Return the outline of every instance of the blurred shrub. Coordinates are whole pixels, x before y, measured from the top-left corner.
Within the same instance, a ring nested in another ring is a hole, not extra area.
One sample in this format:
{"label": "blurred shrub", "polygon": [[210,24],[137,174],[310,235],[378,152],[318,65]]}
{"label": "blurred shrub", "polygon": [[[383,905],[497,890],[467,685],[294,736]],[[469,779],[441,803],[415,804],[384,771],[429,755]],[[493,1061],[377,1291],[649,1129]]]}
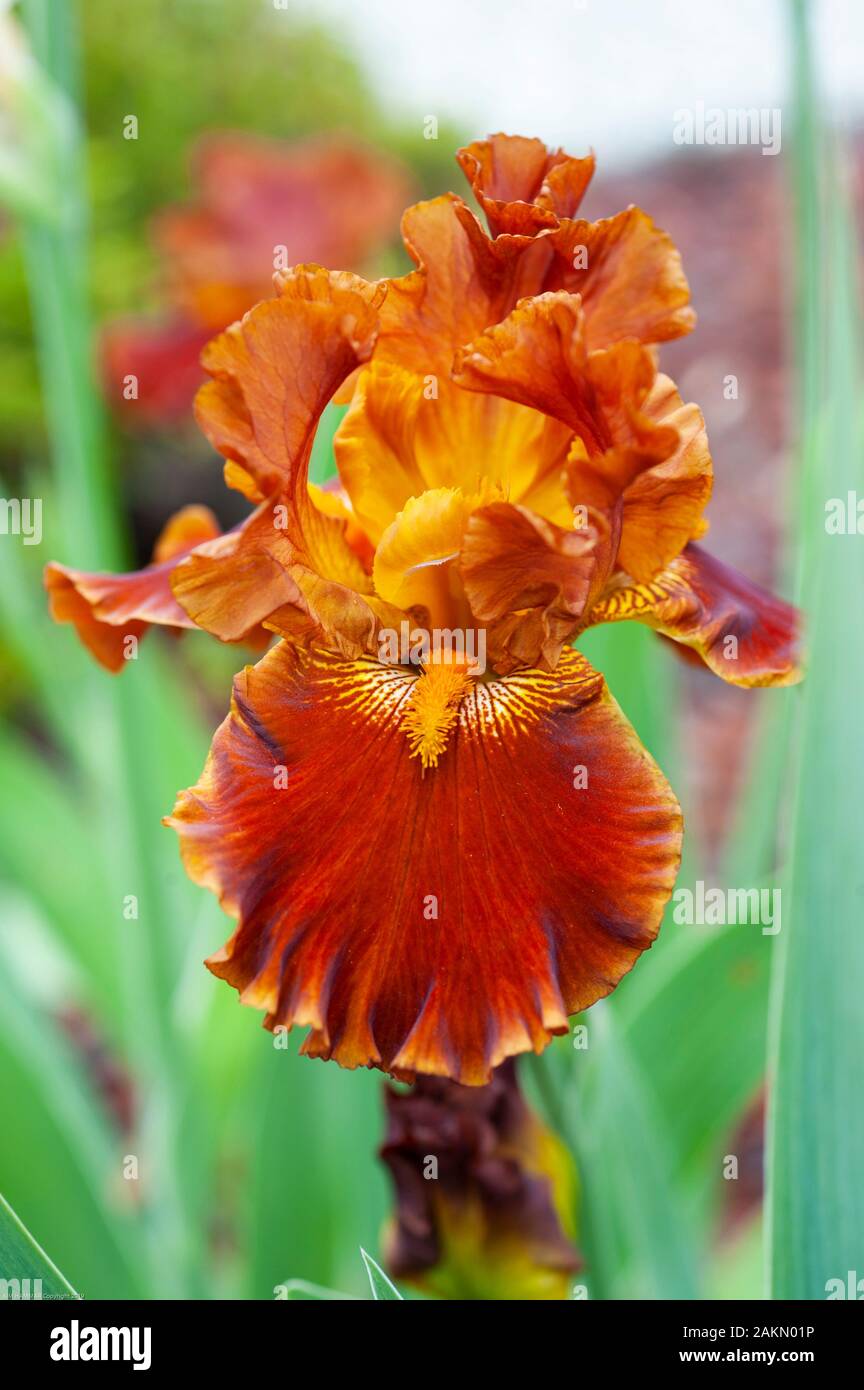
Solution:
{"label": "blurred shrub", "polygon": [[[423,139],[422,118],[399,122],[386,115],[348,47],[337,34],[290,11],[275,10],[266,0],[152,0],[145,6],[118,7],[115,0],[90,0],[80,3],[91,204],[91,272],[95,321],[157,304],[160,294],[158,267],[147,234],[147,221],[155,209],[188,196],[188,161],[191,144],[206,130],[235,129],[288,138],[341,129],[401,156],[415,172],[419,193],[433,193],[458,184],[452,155],[460,137],[441,127],[437,141]],[[0,319],[4,326],[0,357],[0,469],[8,475],[29,454],[42,452],[41,409],[20,248],[12,226],[0,227]],[[137,117],[138,140],[124,139],[124,118]],[[402,266],[396,250],[381,270]]]}

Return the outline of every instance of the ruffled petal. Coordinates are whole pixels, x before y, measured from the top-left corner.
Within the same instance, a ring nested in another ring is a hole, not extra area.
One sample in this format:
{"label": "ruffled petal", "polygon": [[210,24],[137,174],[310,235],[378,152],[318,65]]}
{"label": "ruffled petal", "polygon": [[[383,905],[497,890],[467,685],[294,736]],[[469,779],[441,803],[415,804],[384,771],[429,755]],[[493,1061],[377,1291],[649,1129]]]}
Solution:
{"label": "ruffled petal", "polygon": [[299,266],[277,278],[278,297],[258,304],[247,316],[209,344],[201,361],[214,380],[203,387],[196,400],[196,419],[217,452],[236,465],[228,479],[235,487],[245,474],[244,493],[258,501],[284,488],[300,514],[309,504],[306,491],[309,452],[320,415],[336,389],[354,368],[370,356],[377,329],[377,311],[387,290],[345,272],[332,273],[315,266]]}
{"label": "ruffled petal", "polygon": [[732,684],[744,687],[785,686],[800,680],[799,617],[797,610],[692,544],[649,584],[628,584],[624,578],[604,596],[591,613],[591,624],[613,621],[638,620],[694,650],[714,673]]}
{"label": "ruffled petal", "polygon": [[[349,629],[356,627],[356,610],[369,606],[360,596],[372,594],[372,585],[361,560],[348,541],[348,521],[326,514],[313,503],[305,514],[302,536],[293,535],[287,523],[294,516],[293,504],[278,493],[276,502],[264,502],[240,528],[192,552],[174,571],[171,580],[174,595],[195,624],[225,641],[235,641],[258,624],[268,625],[277,611],[283,620],[285,605],[295,608],[303,632],[318,632],[335,642],[342,618]],[[337,648],[358,655],[365,650],[374,650],[375,626],[369,614],[363,627],[372,645],[356,647],[352,638]],[[331,599],[325,615],[320,609],[320,595],[327,586]],[[312,604],[312,594],[319,595],[318,605]]]}
{"label": "ruffled petal", "polygon": [[291,549],[275,528],[273,506],[263,503],[242,526],[199,547],[174,568],[171,578],[172,592],[188,621],[224,641],[237,641],[285,603],[301,603],[299,590],[290,575]]}
{"label": "ruffled petal", "polygon": [[503,674],[521,666],[540,666],[548,670],[554,669],[562,649],[579,628],[595,572],[598,529],[605,526],[601,517],[594,516],[595,526],[565,530],[524,508],[500,501],[474,511],[469,520],[462,547],[460,568],[469,604],[476,618],[488,625],[487,650],[493,669]]}
{"label": "ruffled petal", "polygon": [[560,291],[523,301],[503,322],[485,331],[456,358],[455,380],[469,389],[498,392],[525,405],[533,406],[566,423],[575,433],[565,472],[565,489],[570,507],[596,508],[608,514],[610,526],[605,571],[622,568],[640,581],[650,579],[704,528],[701,515],[711,490],[711,462],[701,415],[695,407],[684,406],[669,378],[658,377],[651,351],[630,339],[590,353],[586,350],[583,313],[578,297]]}
{"label": "ruffled petal", "polygon": [[599,222],[563,221],[532,236],[506,233],[490,240],[476,215],[464,204],[456,204],[453,211],[463,228],[479,282],[486,286],[491,309],[486,324],[498,322],[522,299],[559,291],[580,294],[585,316],[585,344],[592,351],[632,338],[649,346],[690,332],[696,322],[679,254],[670,238],[636,207]]}
{"label": "ruffled petal", "polygon": [[668,377],[660,375],[640,408],[648,419],[677,431],[678,443],[674,453],[636,476],[623,494],[623,515],[617,564],[640,583],[650,581],[679,554],[689,542],[703,534],[707,528],[703,513],[712,492],[713,472],[703,415],[695,404],[684,404],[674,384]]}
{"label": "ruffled petal", "polygon": [[458,618],[451,611],[454,600],[454,561],[458,560],[467,521],[480,499],[474,496],[465,496],[459,488],[436,488],[409,499],[385,532],[377,548],[373,572],[375,590],[384,599],[403,609],[422,607],[426,609],[433,624],[445,627]]}
{"label": "ruffled petal", "polygon": [[541,288],[581,294],[585,316],[586,345],[591,351],[630,337],[647,344],[671,340],[692,331],[697,317],[689,303],[690,291],[678,251],[668,234],[657,227],[649,216],[636,206],[600,221],[567,221],[549,235],[556,254]]}
{"label": "ruffled petal", "polygon": [[[452,376],[457,384],[469,390],[496,394],[540,411],[561,421],[584,441],[590,453],[598,454],[613,443],[609,425],[599,407],[589,371],[590,365],[584,339],[584,317],[578,297],[559,292],[521,300],[515,309],[502,321],[489,328],[457,353]],[[634,344],[626,347],[645,353]],[[621,351],[615,353],[615,360],[621,359]],[[650,362],[641,370],[650,372]]]}
{"label": "ruffled petal", "polygon": [[171,577],[177,566],[195,548],[220,535],[219,523],[207,507],[189,505],[170,519],[157,541],[154,553],[155,563],[143,569],[125,574],[85,573],[54,562],[46,565],[44,581],[49,595],[50,610],[55,622],[73,622],[81,640],[103,666],[115,673],[125,668],[128,637],[140,639],[153,624],[179,629],[195,627],[194,622],[174,598],[171,587]]}
{"label": "ruffled petal", "polygon": [[349,663],[284,642],[236,679],[232,711],[217,733],[200,784],[181,794],[170,822],[178,832],[187,873],[214,891],[240,924],[232,940],[207,963],[239,990],[242,1000],[266,1011],[266,1025],[309,1026],[304,1052],[349,1066],[373,1065],[406,1077],[421,1072],[481,1085],[504,1057],[534,1048],[538,1051],[567,1026],[567,1017],[608,993],[655,936],[676,875],[682,822],[675,797],[596,674],[578,653],[567,652],[554,676],[534,672],[487,683],[475,681],[460,705],[457,725],[436,768],[424,772],[400,726],[416,677],[369,660]]}
{"label": "ruffled petal", "polygon": [[507,272],[483,254],[484,247],[470,238],[458,215],[464,204],[455,195],[447,194],[408,208],[401,221],[404,245],[418,269],[408,275],[390,281],[380,316],[381,324],[375,357],[394,363],[423,377],[429,374],[447,380],[455,350],[507,311],[507,297],[502,281]]}
{"label": "ruffled petal", "polygon": [[593,175],[595,164],[593,156],[578,159],[567,155],[561,150],[550,151],[540,139],[499,134],[475,142],[457,151],[457,159],[487,219],[493,236],[501,234],[532,235],[542,228],[556,225],[559,217],[570,217],[575,213]]}
{"label": "ruffled petal", "polygon": [[[325,513],[308,494],[308,461],[318,418],[338,385],[370,354],[377,330],[377,314],[386,286],[372,286],[349,273],[330,273],[318,267],[298,267],[278,278],[278,298],[262,303],[208,347],[203,363],[216,379],[199,392],[195,412],[212,443],[232,464],[227,479],[251,497],[265,498],[240,535],[192,557],[174,578],[174,593],[198,624],[223,637],[250,621],[268,622],[277,609],[284,624],[286,604],[297,609],[290,626],[311,634],[326,619],[324,634],[339,651],[354,651],[357,626],[373,640],[377,618],[357,595],[372,593],[371,581],[356,547],[348,542],[348,522]],[[346,632],[336,632],[344,610]]]}

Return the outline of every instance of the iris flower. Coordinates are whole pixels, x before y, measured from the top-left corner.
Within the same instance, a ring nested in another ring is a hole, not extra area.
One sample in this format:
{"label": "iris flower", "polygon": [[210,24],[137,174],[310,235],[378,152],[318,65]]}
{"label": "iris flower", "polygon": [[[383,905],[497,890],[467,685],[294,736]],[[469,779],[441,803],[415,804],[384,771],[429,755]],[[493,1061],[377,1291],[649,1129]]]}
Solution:
{"label": "iris flower", "polygon": [[125,413],[130,423],[169,424],[185,415],[203,378],[199,360],[202,348],[215,335],[272,292],[272,275],[278,259],[283,266],[311,259],[358,268],[390,238],[394,221],[405,200],[408,180],[397,162],[341,136],[285,143],[238,133],[206,136],[195,148],[193,166],[199,196],[194,204],[165,209],[153,220],[154,247],[165,269],[166,293],[173,309],[163,321],[126,320],[109,325],[102,337],[103,371],[110,399],[120,408],[125,405],[124,382],[130,373],[138,378],[138,395]]}
{"label": "iris flower", "polygon": [[[199,783],[180,795],[172,817],[188,874],[217,894],[238,929],[207,963],[274,1027],[308,1026],[303,1052],[351,1067],[376,1066],[404,1079],[421,1073],[479,1086],[511,1055],[544,1048],[573,1015],[609,993],[655,938],[679,867],[683,819],[671,788],[574,640],[595,623],[636,619],[686,647],[719,676],[740,686],[782,685],[797,679],[794,610],[709,556],[701,546],[713,470],[701,414],[657,368],[657,345],[693,327],[688,288],[674,244],[638,207],[593,223],[577,216],[594,162],[547,151],[540,141],[497,136],[459,152],[489,230],[455,194],[410,207],[402,224],[414,271],[380,283],[306,264],[276,276],[276,293],[207,346],[196,417],[254,510],[236,531],[195,545],[130,578],[106,578],[49,566],[55,616],[72,620],[90,646],[137,623],[198,626],[229,642],[266,628],[281,640],[236,678],[230,712],[217,732]],[[307,483],[309,453],[319,416],[332,398],[351,400],[335,441],[339,485],[325,492]]]}

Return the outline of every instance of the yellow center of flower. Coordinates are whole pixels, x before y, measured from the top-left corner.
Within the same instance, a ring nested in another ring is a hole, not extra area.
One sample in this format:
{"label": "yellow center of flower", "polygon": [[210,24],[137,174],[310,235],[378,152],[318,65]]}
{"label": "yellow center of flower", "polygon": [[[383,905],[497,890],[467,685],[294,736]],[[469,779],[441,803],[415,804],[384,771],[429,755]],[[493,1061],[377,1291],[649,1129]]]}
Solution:
{"label": "yellow center of flower", "polygon": [[465,662],[450,661],[443,656],[426,664],[422,675],[415,682],[401,726],[408,739],[412,756],[419,756],[424,770],[436,766],[457,720],[460,702],[469,689],[470,679]]}

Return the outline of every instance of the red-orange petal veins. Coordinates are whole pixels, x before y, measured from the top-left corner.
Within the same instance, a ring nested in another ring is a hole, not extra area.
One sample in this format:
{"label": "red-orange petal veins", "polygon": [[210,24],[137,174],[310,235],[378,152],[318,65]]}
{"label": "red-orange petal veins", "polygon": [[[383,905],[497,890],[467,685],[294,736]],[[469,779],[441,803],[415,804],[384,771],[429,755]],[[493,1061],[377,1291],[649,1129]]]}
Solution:
{"label": "red-orange petal veins", "polygon": [[404,1077],[420,1071],[480,1085],[508,1055],[543,1047],[567,1026],[567,1016],[608,993],[655,936],[680,861],[681,817],[672,791],[582,655],[567,651],[554,675],[532,672],[490,682],[472,681],[437,766],[425,772],[400,728],[417,676],[368,660],[351,662],[284,642],[236,679],[232,711],[217,733],[200,784],[180,796],[172,819],[190,877],[215,891],[239,924],[233,939],[207,963],[251,1004],[266,1010],[266,1024],[311,1027],[302,1051],[350,1066],[375,1065]]}
{"label": "red-orange petal veins", "polygon": [[694,650],[713,672],[731,684],[744,687],[783,686],[796,683],[801,678],[799,644],[799,615],[796,609],[691,544],[652,583],[631,585],[624,579],[612,586],[591,613],[590,623],[638,620]]}

